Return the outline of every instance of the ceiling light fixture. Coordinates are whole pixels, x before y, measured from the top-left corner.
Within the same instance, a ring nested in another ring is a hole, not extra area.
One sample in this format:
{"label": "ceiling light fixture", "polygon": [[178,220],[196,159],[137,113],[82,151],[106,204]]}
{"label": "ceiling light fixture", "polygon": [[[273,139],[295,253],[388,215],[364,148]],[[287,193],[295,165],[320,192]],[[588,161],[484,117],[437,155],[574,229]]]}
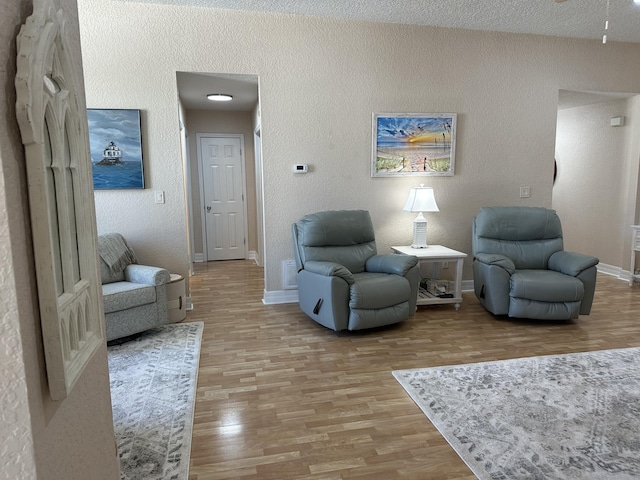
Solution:
{"label": "ceiling light fixture", "polygon": [[216,94],[208,94],[207,97],[208,100],[222,102],[230,101],[234,98],[233,97],[232,95],[219,93],[214,93]]}

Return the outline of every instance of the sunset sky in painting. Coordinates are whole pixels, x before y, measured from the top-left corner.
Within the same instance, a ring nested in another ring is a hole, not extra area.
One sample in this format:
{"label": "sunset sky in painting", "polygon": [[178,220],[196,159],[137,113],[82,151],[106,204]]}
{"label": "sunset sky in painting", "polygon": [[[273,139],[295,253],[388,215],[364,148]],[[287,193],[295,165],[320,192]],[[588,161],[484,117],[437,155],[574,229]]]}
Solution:
{"label": "sunset sky in painting", "polygon": [[[442,139],[451,140],[450,136],[452,120],[451,117],[428,117],[379,116],[377,119],[377,143],[432,143],[444,141]],[[448,131],[446,125],[448,124],[449,126]]]}

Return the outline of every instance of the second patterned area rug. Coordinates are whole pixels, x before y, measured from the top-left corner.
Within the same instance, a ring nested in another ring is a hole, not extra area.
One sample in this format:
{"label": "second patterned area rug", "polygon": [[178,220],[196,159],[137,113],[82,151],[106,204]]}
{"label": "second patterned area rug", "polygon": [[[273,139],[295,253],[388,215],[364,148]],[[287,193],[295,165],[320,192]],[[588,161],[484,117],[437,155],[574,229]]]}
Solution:
{"label": "second patterned area rug", "polygon": [[108,357],[114,426],[120,461],[122,480],[184,480],[188,478],[196,387],[203,325],[202,321],[178,324],[166,325],[149,330],[129,341],[108,347]]}
{"label": "second patterned area rug", "polygon": [[482,480],[547,479],[629,480],[640,478],[640,348],[622,349],[537,357],[433,368],[393,371],[394,376],[478,478]]}

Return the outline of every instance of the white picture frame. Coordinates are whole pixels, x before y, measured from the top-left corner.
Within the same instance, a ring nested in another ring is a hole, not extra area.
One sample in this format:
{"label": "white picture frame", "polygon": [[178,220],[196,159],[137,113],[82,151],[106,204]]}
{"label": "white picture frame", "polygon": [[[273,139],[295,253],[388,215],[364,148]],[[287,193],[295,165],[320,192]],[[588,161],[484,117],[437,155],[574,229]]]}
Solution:
{"label": "white picture frame", "polygon": [[372,144],[371,177],[438,176],[453,176],[455,165],[455,150],[457,117],[457,113],[374,113],[372,120]]}

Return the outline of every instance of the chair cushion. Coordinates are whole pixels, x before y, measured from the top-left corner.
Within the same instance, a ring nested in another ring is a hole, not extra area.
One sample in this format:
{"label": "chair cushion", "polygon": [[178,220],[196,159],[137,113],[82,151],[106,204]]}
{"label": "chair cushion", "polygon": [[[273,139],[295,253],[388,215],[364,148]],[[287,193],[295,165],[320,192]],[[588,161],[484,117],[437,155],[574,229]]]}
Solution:
{"label": "chair cushion", "polygon": [[364,272],[366,261],[377,253],[373,226],[368,212],[363,210],[342,210],[320,212],[304,216],[295,225],[299,258],[303,266],[306,261],[327,261],[341,264],[351,272],[356,273]]}
{"label": "chair cushion", "polygon": [[512,241],[526,241],[552,239],[562,237],[561,224],[555,210],[538,207],[522,207],[510,206],[508,207],[482,207],[475,219],[475,233],[482,237]]}
{"label": "chair cushion", "polygon": [[394,324],[405,320],[413,313],[410,308],[410,302],[407,301],[384,308],[378,309],[350,309],[348,330],[356,330],[372,328]]}
{"label": "chair cushion", "polygon": [[123,310],[155,302],[156,300],[156,292],[155,287],[148,285],[138,284],[127,282],[114,282],[102,286],[105,313],[109,313]]}
{"label": "chair cushion", "polygon": [[353,309],[380,309],[408,301],[411,294],[411,288],[408,280],[404,277],[392,274],[385,274],[364,272],[362,273],[354,274],[355,283],[350,288],[350,297],[349,306]]}
{"label": "chair cushion", "polygon": [[306,215],[297,223],[300,243],[305,246],[346,246],[367,243],[375,240],[374,232],[369,213],[363,210],[344,210],[340,211],[327,211]]}
{"label": "chair cushion", "polygon": [[584,295],[584,285],[579,279],[557,272],[549,270],[517,270],[510,278],[510,296],[513,297],[546,302],[548,303],[559,302],[569,302],[580,301]]}
{"label": "chair cushion", "polygon": [[473,237],[472,248],[474,256],[480,253],[490,253],[503,255],[511,259],[517,269],[548,269],[548,261],[552,254],[563,249],[563,244],[561,224],[559,218],[554,210],[537,207],[517,207],[482,207],[473,222]]}
{"label": "chair cushion", "polygon": [[548,302],[519,298],[510,297],[509,306],[509,316],[515,318],[523,318],[553,320],[564,320],[575,319],[579,317],[580,302]]}
{"label": "chair cushion", "polygon": [[106,284],[123,281],[125,280],[124,270],[117,270],[112,272],[111,270],[103,259],[100,259],[101,275],[101,282],[103,285]]}

